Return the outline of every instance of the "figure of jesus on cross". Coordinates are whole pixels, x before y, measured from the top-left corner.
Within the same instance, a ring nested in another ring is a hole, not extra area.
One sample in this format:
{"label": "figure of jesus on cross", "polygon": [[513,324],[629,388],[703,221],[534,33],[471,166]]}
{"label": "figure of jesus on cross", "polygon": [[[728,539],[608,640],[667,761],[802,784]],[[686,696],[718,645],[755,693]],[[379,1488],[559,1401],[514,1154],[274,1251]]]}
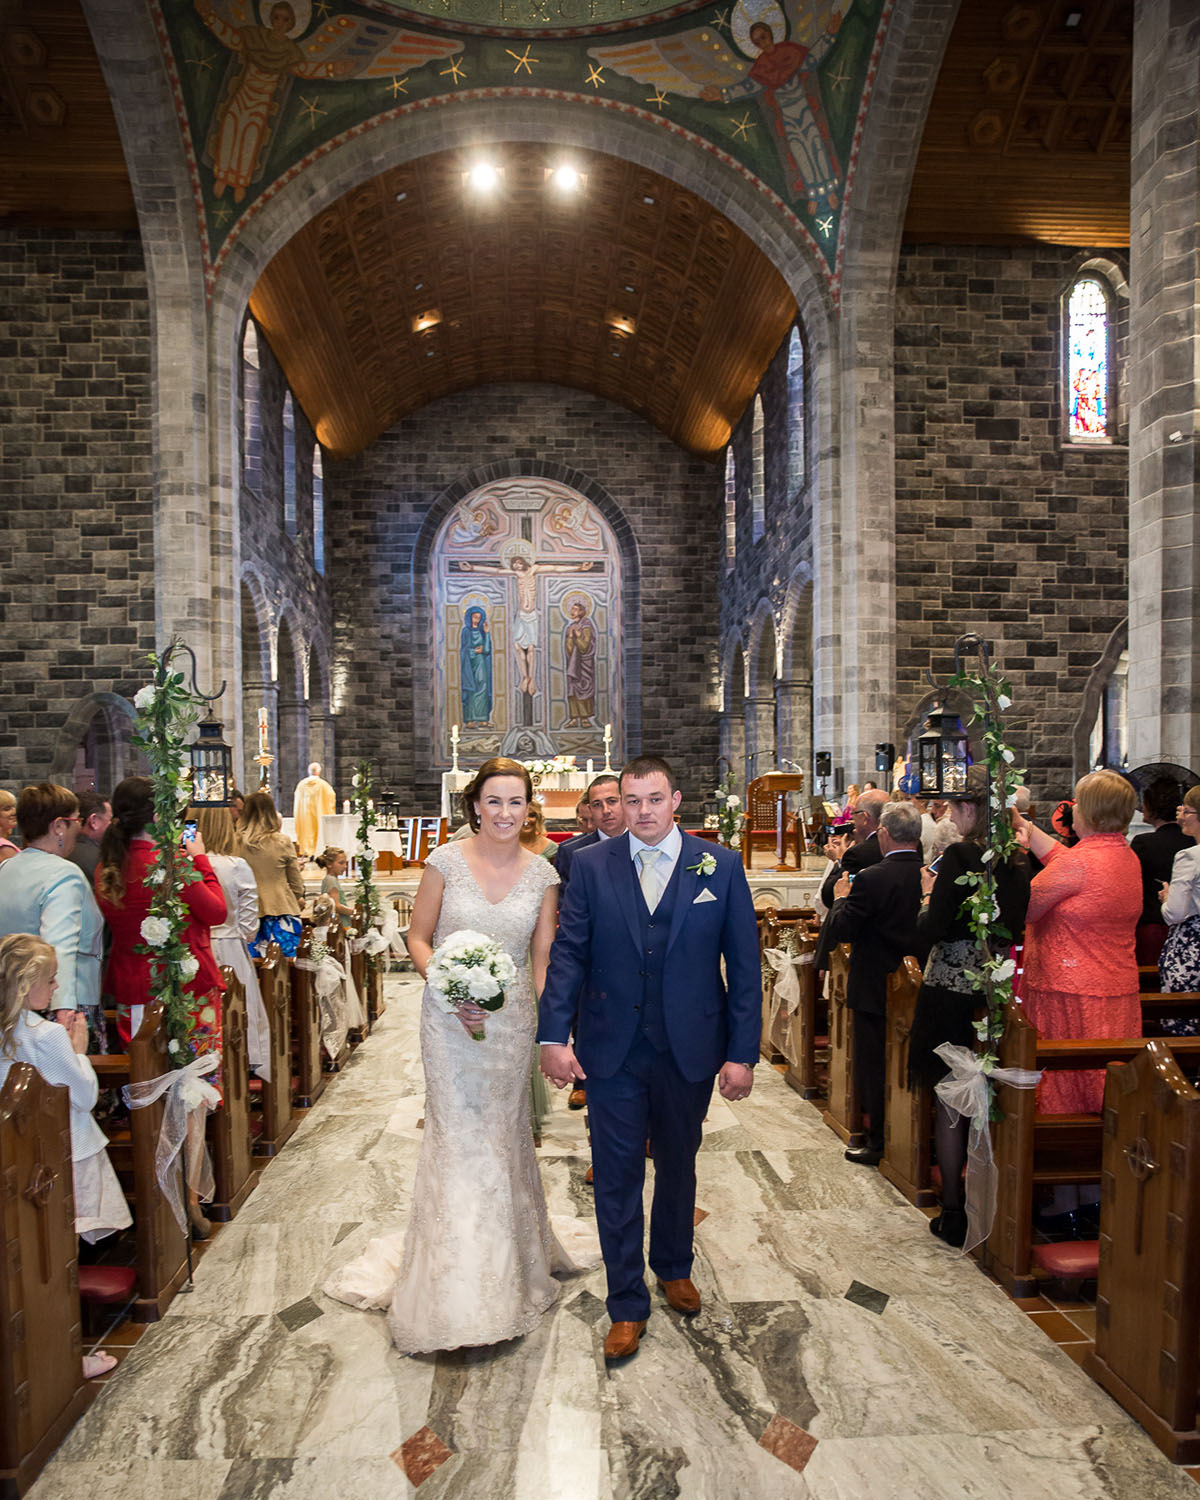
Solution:
{"label": "figure of jesus on cross", "polygon": [[456,567],[463,572],[489,572],[508,575],[516,581],[517,608],[512,638],[517,654],[520,680],[519,689],[525,696],[528,711],[525,722],[532,723],[531,711],[536,689],[536,653],[540,638],[536,579],[543,573],[579,573],[592,571],[597,565],[592,561],[568,562],[564,561],[540,562],[534,560],[532,544],[522,539],[513,539],[503,547],[499,562],[460,561]]}

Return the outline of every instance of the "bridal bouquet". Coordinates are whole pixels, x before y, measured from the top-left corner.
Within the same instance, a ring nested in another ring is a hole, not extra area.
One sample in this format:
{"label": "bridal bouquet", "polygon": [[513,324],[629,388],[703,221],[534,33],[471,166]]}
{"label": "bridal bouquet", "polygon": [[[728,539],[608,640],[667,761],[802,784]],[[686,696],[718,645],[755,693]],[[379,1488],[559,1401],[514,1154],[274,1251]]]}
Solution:
{"label": "bridal bouquet", "polygon": [[[427,967],[426,981],[432,994],[449,1011],[456,1012],[461,1005],[472,1003],[488,1011],[498,1011],[504,1004],[506,990],[517,978],[516,966],[507,951],[496,941],[477,931],[463,930],[449,935],[432,954]],[[471,1033],[474,1040],[484,1041],[485,1031],[481,1029]]]}

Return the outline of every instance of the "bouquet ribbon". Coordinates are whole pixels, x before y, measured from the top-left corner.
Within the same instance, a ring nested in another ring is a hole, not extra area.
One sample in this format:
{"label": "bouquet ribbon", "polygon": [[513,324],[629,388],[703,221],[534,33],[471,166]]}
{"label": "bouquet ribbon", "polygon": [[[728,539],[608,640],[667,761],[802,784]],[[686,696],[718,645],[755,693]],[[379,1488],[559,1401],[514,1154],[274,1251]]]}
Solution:
{"label": "bouquet ribbon", "polygon": [[203,1123],[206,1116],[218,1107],[221,1096],[203,1075],[216,1071],[220,1065],[220,1054],[212,1052],[202,1055],[183,1067],[149,1080],[124,1086],[121,1094],[130,1109],[147,1107],[165,1095],[166,1099],[155,1155],[156,1178],[181,1230],[187,1233],[187,1217],[174,1164],[185,1146],[184,1173],[187,1186],[203,1200],[211,1201],[216,1189],[211,1162],[205,1142]]}
{"label": "bouquet ribbon", "polygon": [[952,1124],[962,1117],[969,1121],[966,1185],[967,1236],[963,1246],[964,1254],[988,1238],[994,1221],[998,1191],[997,1170],[994,1162],[990,1124],[990,1101],[988,1080],[1023,1089],[1035,1088],[1042,1075],[1040,1070],[997,1068],[986,1074],[971,1049],[944,1042],[933,1050],[949,1068],[951,1073],[935,1086],[935,1092],[950,1115]]}

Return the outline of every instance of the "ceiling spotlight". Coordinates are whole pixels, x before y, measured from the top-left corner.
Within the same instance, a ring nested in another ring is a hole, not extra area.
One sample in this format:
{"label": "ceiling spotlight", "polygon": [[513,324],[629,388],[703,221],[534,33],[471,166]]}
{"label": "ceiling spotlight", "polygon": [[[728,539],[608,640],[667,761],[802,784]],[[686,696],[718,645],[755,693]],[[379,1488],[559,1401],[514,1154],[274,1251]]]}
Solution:
{"label": "ceiling spotlight", "polygon": [[424,283],[420,281],[413,284],[413,290],[420,293],[424,288]]}
{"label": "ceiling spotlight", "polygon": [[545,175],[555,190],[565,195],[577,193],[586,185],[586,176],[569,163],[564,163],[554,168],[545,168]]}
{"label": "ceiling spotlight", "polygon": [[464,181],[473,190],[480,193],[490,193],[497,189],[502,179],[502,171],[489,162],[481,161],[474,164],[464,175]]}
{"label": "ceiling spotlight", "polygon": [[433,308],[420,313],[413,318],[412,327],[414,332],[420,334],[427,333],[441,323],[442,319],[439,309]]}
{"label": "ceiling spotlight", "polygon": [[1083,18],[1083,11],[1073,10],[1066,15],[1064,22],[1065,28],[1070,29],[1076,28],[1080,25]]}
{"label": "ceiling spotlight", "polygon": [[408,195],[405,191],[395,193],[395,201],[398,203],[405,201]]}
{"label": "ceiling spotlight", "polygon": [[608,323],[611,332],[618,337],[624,339],[632,337],[636,330],[636,323],[631,317],[620,315],[614,315],[609,318]]}
{"label": "ceiling spotlight", "polygon": [[652,195],[644,195],[642,199],[643,204],[649,206],[653,206],[656,200]]}

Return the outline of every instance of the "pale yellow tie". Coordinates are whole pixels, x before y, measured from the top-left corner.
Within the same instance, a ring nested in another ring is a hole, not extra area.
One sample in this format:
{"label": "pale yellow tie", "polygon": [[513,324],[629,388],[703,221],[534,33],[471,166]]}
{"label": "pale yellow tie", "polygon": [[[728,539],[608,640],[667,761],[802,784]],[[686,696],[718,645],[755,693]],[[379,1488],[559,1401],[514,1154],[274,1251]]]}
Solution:
{"label": "pale yellow tie", "polygon": [[637,851],[640,870],[640,884],[648,910],[653,914],[660,899],[661,891],[656,864],[662,852],[660,849],[648,848]]}

